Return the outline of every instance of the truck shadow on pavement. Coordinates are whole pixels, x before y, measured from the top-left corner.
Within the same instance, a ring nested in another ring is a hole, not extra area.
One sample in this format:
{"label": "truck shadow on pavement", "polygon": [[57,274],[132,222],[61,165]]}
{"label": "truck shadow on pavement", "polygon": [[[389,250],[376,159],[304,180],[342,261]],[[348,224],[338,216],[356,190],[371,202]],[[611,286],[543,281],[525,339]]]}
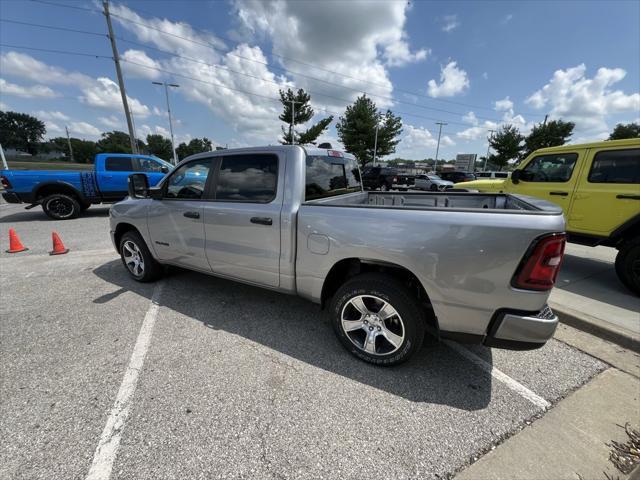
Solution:
{"label": "truck shadow on pavement", "polygon": [[[40,207],[35,207],[30,210],[26,210],[6,215],[0,217],[0,223],[11,223],[27,221],[43,221],[56,222],[56,220],[51,219],[44,213]],[[108,217],[109,211],[109,206],[103,206],[101,207],[91,208],[81,213],[81,214],[78,218],[71,220],[63,220],[66,222],[82,221],[83,218],[91,218]]]}
{"label": "truck shadow on pavement", "polygon": [[[482,409],[489,404],[491,397],[491,376],[445,345],[428,336],[422,349],[411,361],[396,367],[377,367],[364,363],[346,352],[333,332],[327,314],[316,305],[300,298],[172,267],[168,274],[160,281],[165,283],[160,300],[160,306],[203,323],[206,327],[240,336],[300,361],[411,401],[446,405],[469,411]],[[131,279],[119,260],[114,260],[98,267],[93,271],[99,278],[116,286],[117,290],[94,299],[94,303],[107,303],[128,290],[150,299],[150,290]],[[483,347],[482,358],[492,365],[492,351]]]}

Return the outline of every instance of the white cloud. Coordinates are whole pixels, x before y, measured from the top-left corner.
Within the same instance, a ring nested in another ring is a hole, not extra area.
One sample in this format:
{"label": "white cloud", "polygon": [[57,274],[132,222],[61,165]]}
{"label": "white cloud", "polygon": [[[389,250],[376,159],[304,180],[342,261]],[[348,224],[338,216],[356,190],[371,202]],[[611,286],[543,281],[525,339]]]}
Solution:
{"label": "white cloud", "polygon": [[152,80],[156,80],[161,77],[161,72],[157,69],[161,69],[161,65],[150,57],[143,50],[129,49],[124,52],[121,57],[123,71],[132,76]]}
{"label": "white cloud", "polygon": [[34,116],[42,120],[46,120],[55,121],[53,120],[62,121],[68,121],[71,119],[66,115],[59,111],[48,111],[41,110],[33,112]]}
{"label": "white cloud", "polygon": [[46,130],[46,134],[51,137],[53,133],[53,135],[60,135],[65,133],[65,129],[60,126],[56,123],[52,121],[48,120],[44,120]]}
{"label": "white cloud", "polygon": [[512,110],[514,106],[513,102],[510,100],[509,96],[508,96],[501,100],[499,100],[494,102],[494,106],[495,110],[499,112],[504,111]]}
{"label": "white cloud", "polygon": [[489,77],[488,72],[483,72],[482,77],[484,80],[488,80]]}
{"label": "white cloud", "polygon": [[501,24],[505,25],[509,23],[513,19],[514,15],[512,14],[508,14],[504,16],[501,21]]}
{"label": "white cloud", "polygon": [[50,98],[58,96],[58,94],[48,87],[44,85],[23,86],[11,83],[1,78],[0,79],[0,92],[5,95],[11,95],[26,98]]}
{"label": "white cloud", "polygon": [[124,120],[114,115],[111,115],[107,117],[101,116],[103,117],[98,117],[98,122],[102,125],[112,130],[121,130],[125,128]]}
{"label": "white cloud", "polygon": [[443,18],[443,22],[442,31],[449,33],[461,25],[456,14],[451,14],[453,15],[445,15]]}
{"label": "white cloud", "polygon": [[[397,149],[397,153],[399,157],[407,159],[423,159],[435,156],[435,150],[437,146],[437,135],[432,134],[432,132],[424,127],[417,127],[406,123],[403,127],[404,131]],[[442,135],[440,141],[440,148],[455,145],[455,141],[451,139],[448,135]]]}
{"label": "white cloud", "polygon": [[46,81],[47,84],[72,85],[81,87],[90,85],[92,81],[91,77],[78,72],[70,72],[62,68],[48,65],[34,58],[29,55],[13,51],[8,52],[0,55],[0,68],[6,75],[24,78],[37,82],[41,82]]}
{"label": "white cloud", "polygon": [[435,79],[428,80],[428,94],[432,97],[450,97],[462,92],[469,88],[470,84],[466,71],[463,70],[457,67],[457,61],[451,61],[443,68],[441,68],[440,82],[439,86]]}
{"label": "white cloud", "polygon": [[137,134],[142,140],[146,139],[147,135],[156,134],[162,135],[164,137],[170,139],[170,134],[169,130],[161,126],[157,125],[152,127],[146,124],[143,124],[137,128]]}
{"label": "white cloud", "polygon": [[462,117],[463,121],[472,125],[477,126],[479,122],[474,112],[470,111]]}
{"label": "white cloud", "polygon": [[[99,76],[91,86],[84,88],[80,100],[90,106],[114,110],[122,110],[122,100],[119,87],[115,82],[108,78]],[[150,109],[138,100],[127,95],[129,107],[135,117],[147,117],[150,113]]]}
{"label": "white cloud", "polygon": [[7,104],[1,101],[0,102],[0,110],[5,111],[6,111],[10,110],[10,106]]}
{"label": "white cloud", "polygon": [[593,78],[586,77],[586,66],[582,64],[575,67],[555,71],[549,82],[526,99],[526,103],[537,109],[546,108],[552,118],[561,118],[566,121],[572,121],[576,123],[576,132],[590,132],[595,135],[609,130],[606,120],[611,115],[629,112],[636,113],[640,111],[640,93],[625,94],[622,90],[613,90],[613,85],[621,81],[626,75],[626,70],[619,68],[599,68]]}
{"label": "white cloud", "polygon": [[81,135],[93,137],[98,137],[102,132],[101,130],[90,124],[86,122],[80,121],[82,122],[71,122],[69,126],[69,131],[71,135]]}

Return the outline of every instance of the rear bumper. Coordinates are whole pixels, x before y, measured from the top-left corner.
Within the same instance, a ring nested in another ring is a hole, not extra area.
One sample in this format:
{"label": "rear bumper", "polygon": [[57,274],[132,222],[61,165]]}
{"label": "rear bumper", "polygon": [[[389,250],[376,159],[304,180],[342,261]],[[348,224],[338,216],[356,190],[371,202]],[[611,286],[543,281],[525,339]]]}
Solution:
{"label": "rear bumper", "polygon": [[540,312],[530,313],[507,310],[498,311],[493,320],[484,342],[485,346],[519,350],[525,350],[539,348],[552,338],[559,322],[558,318],[549,307],[545,306]]}
{"label": "rear bumper", "polygon": [[17,193],[11,192],[3,192],[2,195],[3,199],[8,203],[22,203],[22,201]]}
{"label": "rear bumper", "polygon": [[482,344],[486,346],[512,350],[530,350],[542,347],[547,341],[553,337],[559,321],[557,317],[547,305],[539,312],[526,312],[508,309],[499,310],[494,314],[486,335],[479,335],[456,332],[440,331],[441,338],[447,338],[464,343]]}

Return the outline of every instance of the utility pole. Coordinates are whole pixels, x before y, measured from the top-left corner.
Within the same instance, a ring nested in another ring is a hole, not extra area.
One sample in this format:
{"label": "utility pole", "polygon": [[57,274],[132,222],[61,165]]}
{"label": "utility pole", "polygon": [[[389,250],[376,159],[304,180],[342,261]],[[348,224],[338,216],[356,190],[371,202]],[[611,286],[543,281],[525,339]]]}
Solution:
{"label": "utility pole", "polygon": [[152,83],[158,85],[164,86],[166,99],[167,109],[169,121],[171,139],[173,156],[173,162],[176,166],[178,162],[177,157],[175,146],[174,136],[172,124],[172,118],[169,99],[168,91],[168,87],[178,88],[180,86],[177,84],[169,84],[165,82],[157,82],[153,81]]}
{"label": "utility pole", "polygon": [[134,129],[130,111],[129,108],[121,69],[119,56],[115,40],[109,9],[109,4],[108,0],[103,0],[103,12],[105,16],[107,24],[110,42],[111,44],[118,82],[128,127],[130,137],[132,153],[137,154],[138,152]]}
{"label": "utility pole", "polygon": [[546,114],[543,122],[543,127],[546,126],[547,121],[548,117],[548,114]]}
{"label": "utility pole", "polygon": [[67,137],[69,152],[70,156],[70,160],[73,164],[74,161],[74,158],[72,146],[70,140],[70,138],[68,128],[66,125],[65,128]]}
{"label": "utility pole", "polygon": [[376,164],[377,156],[377,145],[378,135],[379,123],[376,123],[375,131],[374,150],[373,166],[377,165]]}
{"label": "utility pole", "polygon": [[[484,163],[483,167],[483,171],[486,171],[486,169],[489,153],[490,147],[490,143],[488,143],[487,152]],[[492,137],[493,133],[496,131],[494,130],[489,130],[489,134],[488,141],[489,142]]]}
{"label": "utility pole", "polygon": [[437,173],[438,156],[439,154],[439,148],[441,135],[442,127],[443,125],[447,125],[447,123],[443,122],[436,122],[437,125],[439,125],[439,132],[438,137],[436,154],[435,163],[435,169]]}

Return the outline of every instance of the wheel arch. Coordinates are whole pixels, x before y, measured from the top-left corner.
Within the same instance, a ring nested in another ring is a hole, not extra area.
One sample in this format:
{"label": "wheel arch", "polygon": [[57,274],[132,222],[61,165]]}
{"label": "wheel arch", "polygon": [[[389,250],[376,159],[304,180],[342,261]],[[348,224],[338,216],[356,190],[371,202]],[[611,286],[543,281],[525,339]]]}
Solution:
{"label": "wheel arch", "polygon": [[114,233],[114,239],[116,247],[120,254],[120,242],[124,234],[130,231],[134,231],[140,235],[144,241],[144,237],[138,228],[132,224],[124,222],[117,224]]}
{"label": "wheel arch", "polygon": [[439,330],[437,318],[433,310],[431,301],[427,292],[419,278],[409,269],[401,265],[383,261],[375,261],[354,257],[340,260],[333,265],[327,274],[322,286],[320,303],[322,308],[329,302],[341,285],[351,278],[362,273],[373,272],[377,272],[387,274],[401,280],[421,301],[425,308],[427,315],[427,326],[436,334]]}
{"label": "wheel arch", "polygon": [[51,181],[47,182],[43,182],[35,186],[32,191],[34,201],[38,202],[47,196],[54,194],[62,194],[71,196],[83,203],[88,203],[88,201],[82,192],[81,192],[74,186],[66,182],[56,181]]}

